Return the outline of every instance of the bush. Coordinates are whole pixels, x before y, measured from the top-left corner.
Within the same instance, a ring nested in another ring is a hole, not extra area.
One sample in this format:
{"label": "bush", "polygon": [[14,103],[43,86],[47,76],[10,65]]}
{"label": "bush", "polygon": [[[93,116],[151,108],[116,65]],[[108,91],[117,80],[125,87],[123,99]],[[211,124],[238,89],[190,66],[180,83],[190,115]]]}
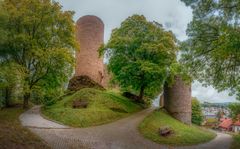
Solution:
{"label": "bush", "polygon": [[196,99],[198,98],[193,98],[192,101],[192,123],[197,125],[201,125],[203,121],[203,116],[200,102]]}
{"label": "bush", "polygon": [[42,100],[42,103],[46,106],[50,106],[56,103],[58,100],[63,94],[62,90],[60,89],[52,89],[54,90],[49,90],[44,96]]}
{"label": "bush", "polygon": [[127,98],[132,100],[136,102],[137,100],[138,102],[139,98],[138,96],[133,94],[129,92],[124,92],[122,95]]}
{"label": "bush", "polygon": [[60,100],[62,95],[63,95],[63,92],[61,88],[56,88],[58,89],[52,89],[44,90],[46,89],[42,90],[44,89],[35,90],[33,91],[31,97],[31,101],[35,104],[44,104],[46,106],[50,106],[54,104],[59,100]]}
{"label": "bush", "polygon": [[14,105],[15,103],[14,93],[12,88],[3,88],[5,89],[0,89],[0,109],[5,107],[9,107]]}
{"label": "bush", "polygon": [[46,106],[50,106],[56,103],[57,101],[57,100],[53,98],[49,98],[45,97],[44,99],[43,97],[43,104]]}
{"label": "bush", "polygon": [[3,94],[3,92],[0,88],[0,109],[2,109],[5,105]]}
{"label": "bush", "polygon": [[0,96],[0,109],[1,109],[5,106],[3,98]]}

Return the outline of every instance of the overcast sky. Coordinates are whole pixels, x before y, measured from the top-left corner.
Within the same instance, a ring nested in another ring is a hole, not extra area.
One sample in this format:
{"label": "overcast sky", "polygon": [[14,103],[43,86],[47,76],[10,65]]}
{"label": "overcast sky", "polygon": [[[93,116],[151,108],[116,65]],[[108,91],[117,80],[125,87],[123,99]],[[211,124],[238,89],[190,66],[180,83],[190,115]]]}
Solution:
{"label": "overcast sky", "polygon": [[[76,12],[74,18],[75,22],[79,18],[86,15],[93,15],[97,16],[102,19],[105,25],[105,34],[104,41],[107,42],[111,34],[111,30],[115,28],[120,26],[121,22],[125,20],[129,16],[135,14],[139,14],[143,15],[150,21],[156,21],[162,24],[168,30],[172,30],[176,36],[179,40],[183,40],[187,39],[185,32],[188,23],[191,21],[192,17],[191,9],[186,7],[180,0],[56,0],[63,6],[64,10],[72,10]],[[229,97],[227,91],[219,93],[211,87],[203,88],[200,83],[196,82],[192,86],[192,96],[197,97],[202,101],[215,102],[231,102],[235,100],[235,97]]]}

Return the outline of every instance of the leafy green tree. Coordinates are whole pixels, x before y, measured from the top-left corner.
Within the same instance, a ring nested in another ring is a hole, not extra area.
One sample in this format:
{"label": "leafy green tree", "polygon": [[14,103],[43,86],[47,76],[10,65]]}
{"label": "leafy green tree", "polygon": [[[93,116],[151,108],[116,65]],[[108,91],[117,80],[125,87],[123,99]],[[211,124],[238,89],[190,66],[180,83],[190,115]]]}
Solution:
{"label": "leafy green tree", "polygon": [[41,90],[45,91],[56,88],[60,86],[62,87],[67,80],[73,69],[74,61],[73,53],[76,48],[75,33],[74,21],[72,20],[73,12],[67,11],[62,11],[62,7],[59,3],[49,0],[4,0],[3,5],[3,10],[7,13],[9,18],[7,21],[4,29],[7,33],[5,42],[1,43],[0,47],[0,59],[3,61],[12,61],[24,68],[24,90],[24,100],[23,104],[25,108],[28,106],[28,102],[31,97],[32,92],[35,90]]}
{"label": "leafy green tree", "polygon": [[228,108],[230,109],[230,113],[232,118],[237,118],[237,117],[240,113],[240,103],[231,103]]}
{"label": "leafy green tree", "polygon": [[165,83],[167,84],[165,85],[171,86],[173,85],[175,81],[175,77],[178,76],[180,76],[183,81],[187,84],[190,84],[192,82],[192,78],[187,69],[182,63],[178,62],[175,62],[171,64],[169,68],[169,71],[167,79]]}
{"label": "leafy green tree", "polygon": [[195,98],[192,98],[192,123],[197,125],[201,125],[203,121],[203,115],[200,102],[196,99],[198,98],[193,97]]}
{"label": "leafy green tree", "polygon": [[0,99],[2,99],[1,104],[2,106],[6,107],[10,106],[11,99],[12,95],[13,89],[16,85],[17,84],[21,85],[21,81],[23,77],[21,73],[22,72],[20,72],[16,70],[21,68],[20,67],[14,63],[10,62],[6,63],[2,63],[0,66],[0,89],[3,93],[3,97]]}
{"label": "leafy green tree", "polygon": [[216,116],[219,122],[221,119],[222,117],[223,119],[224,113],[222,109],[220,111],[219,109],[216,115]]}
{"label": "leafy green tree", "polygon": [[161,25],[155,22],[148,22],[144,16],[137,15],[133,15],[122,22],[121,27],[113,30],[111,38],[105,47],[100,49],[100,54],[108,50],[108,53],[110,56],[108,68],[113,74],[113,79],[123,88],[127,88],[139,93],[139,98],[140,102],[143,98],[145,90],[152,93],[157,93],[162,87],[166,79],[168,73],[168,69],[171,64],[176,60],[176,53],[178,49],[176,45],[176,39],[172,32],[164,30]]}
{"label": "leafy green tree", "polygon": [[182,60],[190,69],[193,76],[206,85],[213,85],[217,90],[222,91],[227,89],[231,90],[231,94],[237,94],[238,97],[240,97],[240,51],[239,47],[240,43],[240,28],[239,24],[240,18],[240,0],[182,0],[185,4],[193,9],[193,18],[192,22],[188,25],[187,34],[189,38],[182,46],[183,51]]}
{"label": "leafy green tree", "polygon": [[0,45],[4,43],[6,39],[6,31],[5,31],[8,18],[7,12],[5,11],[4,11],[3,7],[3,3],[4,2],[0,1]]}

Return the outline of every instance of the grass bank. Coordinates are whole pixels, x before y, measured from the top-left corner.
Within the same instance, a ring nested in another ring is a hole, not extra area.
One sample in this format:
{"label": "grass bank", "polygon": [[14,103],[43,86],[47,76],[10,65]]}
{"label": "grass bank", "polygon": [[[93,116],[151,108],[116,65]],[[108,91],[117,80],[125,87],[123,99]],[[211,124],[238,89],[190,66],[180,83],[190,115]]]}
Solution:
{"label": "grass bank", "polygon": [[1,110],[0,111],[0,148],[3,149],[11,149],[15,148],[22,149],[28,149],[39,148],[43,149],[48,148],[42,141],[42,140],[33,134],[28,130],[25,128],[21,126],[19,119],[20,114],[24,112],[24,110],[20,106],[18,107],[8,108]]}
{"label": "grass bank", "polygon": [[233,135],[233,142],[231,146],[231,149],[240,149],[240,134],[236,135]]}
{"label": "grass bank", "polygon": [[[217,135],[205,129],[193,125],[191,126],[186,125],[173,118],[167,114],[167,113],[162,110],[156,110],[151,114],[147,117],[144,120],[140,125],[139,127],[140,131],[144,136],[145,137],[155,142],[162,144],[170,145],[175,146],[179,146],[192,145],[206,142],[212,140]],[[159,128],[161,127],[170,127],[174,132],[173,134],[167,137],[163,137],[159,135]]]}
{"label": "grass bank", "polygon": [[[132,102],[128,99],[122,96],[117,93],[108,91],[102,91],[95,89],[89,88],[85,88],[75,93],[75,94],[64,97],[62,100],[51,106],[45,107],[41,110],[43,114],[50,119],[58,121],[66,125],[74,127],[86,127],[104,124],[105,123],[111,122],[129,115],[130,114],[138,111],[142,109],[140,105]],[[77,99],[82,99],[87,100],[89,104],[87,108],[76,109],[72,108],[72,104],[74,100],[79,100]]]}

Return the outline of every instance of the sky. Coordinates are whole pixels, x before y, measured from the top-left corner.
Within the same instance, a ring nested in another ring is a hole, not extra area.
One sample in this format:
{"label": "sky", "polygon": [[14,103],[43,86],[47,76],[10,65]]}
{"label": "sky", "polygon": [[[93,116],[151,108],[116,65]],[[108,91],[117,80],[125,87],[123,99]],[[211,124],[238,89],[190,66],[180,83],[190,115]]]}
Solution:
{"label": "sky", "polygon": [[[162,24],[166,30],[171,30],[176,35],[177,39],[182,41],[187,39],[186,32],[187,24],[191,21],[192,17],[192,13],[191,9],[187,7],[179,0],[54,0],[59,2],[63,7],[64,10],[71,10],[75,11],[74,20],[77,21],[81,17],[87,15],[93,15],[97,16],[102,19],[105,25],[104,41],[105,43],[109,40],[111,33],[112,29],[119,27],[122,21],[124,21],[128,17],[134,14],[144,15],[148,21],[156,21]],[[235,96],[230,97],[226,91],[219,93],[211,86],[206,88],[202,86],[199,82],[195,81],[192,86],[192,96],[197,98],[202,101],[213,102],[231,102],[235,101]]]}

